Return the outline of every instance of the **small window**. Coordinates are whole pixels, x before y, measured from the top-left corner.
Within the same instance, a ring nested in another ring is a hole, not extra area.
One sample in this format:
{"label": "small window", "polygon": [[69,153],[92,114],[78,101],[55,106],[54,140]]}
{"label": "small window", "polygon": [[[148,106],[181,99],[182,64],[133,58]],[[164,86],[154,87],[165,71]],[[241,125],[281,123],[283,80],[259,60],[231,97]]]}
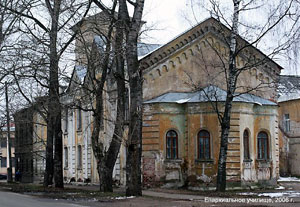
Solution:
{"label": "small window", "polygon": [[248,130],[245,130],[243,134],[243,138],[244,152],[244,158],[245,160],[249,160],[250,158],[249,143],[249,134]]}
{"label": "small window", "polygon": [[68,109],[66,106],[65,113],[65,131],[67,134],[68,130]]}
{"label": "small window", "polygon": [[1,140],[1,148],[6,148],[7,146],[7,141],[6,137],[2,137]]}
{"label": "small window", "polygon": [[198,159],[210,159],[210,136],[209,132],[205,130],[201,130],[198,134]]}
{"label": "small window", "polygon": [[[82,128],[82,112],[80,108],[78,108],[77,111],[77,130],[81,130]],[[80,105],[79,107],[81,107]]]}
{"label": "small window", "polygon": [[64,162],[65,165],[65,168],[68,168],[68,149],[66,146],[64,149],[65,160],[65,164]]}
{"label": "small window", "polygon": [[1,157],[1,165],[2,169],[3,167],[7,167],[7,158],[5,157]]}
{"label": "small window", "polygon": [[178,157],[178,137],[177,133],[173,130],[171,130],[167,132],[166,139],[166,148],[167,154],[166,152],[167,158],[168,159],[177,159]]}
{"label": "small window", "polygon": [[258,135],[258,159],[267,160],[269,157],[269,148],[268,137],[267,133],[263,132],[260,132]]}
{"label": "small window", "polygon": [[285,114],[284,117],[284,122],[285,130],[286,132],[290,132],[290,119],[289,114]]}
{"label": "small window", "polygon": [[77,160],[78,158],[77,163],[77,167],[78,169],[82,169],[82,149],[81,145],[78,145],[77,150],[78,148]]}

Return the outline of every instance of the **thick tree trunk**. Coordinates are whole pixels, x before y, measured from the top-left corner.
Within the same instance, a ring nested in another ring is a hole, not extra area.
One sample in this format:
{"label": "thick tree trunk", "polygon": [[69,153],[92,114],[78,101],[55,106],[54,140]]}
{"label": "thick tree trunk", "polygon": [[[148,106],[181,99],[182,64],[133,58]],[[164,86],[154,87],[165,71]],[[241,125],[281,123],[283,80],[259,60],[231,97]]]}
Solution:
{"label": "thick tree trunk", "polygon": [[[103,55],[103,60],[100,64],[101,69],[102,72],[100,80],[96,79],[96,75],[95,72],[99,66],[96,58],[92,56],[91,61],[89,64],[90,70],[93,71],[90,75],[91,75],[90,79],[95,85],[94,89],[96,89],[93,93],[95,97],[95,104],[96,104],[93,116],[94,116],[93,130],[91,138],[92,142],[92,147],[95,157],[97,161],[97,167],[99,176],[100,188],[100,192],[108,192],[112,191],[112,178],[111,178],[113,168],[111,171],[111,176],[109,175],[110,171],[106,166],[106,154],[104,150],[103,142],[99,138],[101,127],[103,123],[103,93],[106,80],[109,63],[110,55],[111,42],[112,32],[112,27],[113,23],[112,21],[106,39],[106,49]],[[98,51],[95,52],[98,53]]]}
{"label": "thick tree trunk", "polygon": [[[103,60],[100,65],[102,69],[101,79],[97,80],[93,77],[97,90],[94,95],[96,100],[96,107],[94,111],[94,124],[92,136],[92,145],[95,157],[97,161],[97,167],[100,180],[100,191],[105,192],[113,192],[113,171],[119,152],[122,141],[124,130],[125,104],[125,80],[124,69],[123,46],[124,27],[119,12],[117,22],[114,21],[114,14],[106,11],[107,15],[111,15],[111,24],[107,36],[106,50],[103,55]],[[99,135],[101,127],[103,116],[103,91],[106,80],[107,72],[109,65],[109,57],[111,45],[113,26],[116,26],[116,35],[115,46],[114,44],[115,50],[116,70],[114,71],[114,75],[117,81],[117,110],[115,127],[113,136],[107,152],[104,152],[105,148],[103,145],[102,141],[99,140]],[[91,61],[90,66],[92,71],[96,71],[97,63]],[[114,5],[112,11],[113,11],[117,4],[117,0],[115,0]]]}
{"label": "thick tree trunk", "polygon": [[236,45],[237,43],[236,38],[238,34],[238,26],[239,8],[240,0],[233,0],[234,6],[234,12],[233,17],[232,30],[230,40],[230,44],[229,65],[228,69],[227,90],[227,94],[225,104],[225,108],[223,116],[221,123],[221,137],[220,150],[218,164],[217,187],[217,191],[226,191],[226,163],[227,157],[228,141],[228,137],[230,129],[231,111],[232,107],[232,103],[236,87],[236,83],[238,76],[238,72],[236,68]]}
{"label": "thick tree trunk", "polygon": [[[116,24],[116,32],[115,49],[116,71],[114,75],[117,81],[117,110],[115,126],[114,133],[108,150],[105,154],[104,160],[103,160],[105,164],[102,171],[103,175],[100,176],[104,178],[103,179],[101,185],[103,186],[103,190],[111,192],[113,191],[113,176],[112,178],[113,171],[120,149],[121,144],[123,140],[124,127],[125,109],[125,81],[124,66],[123,49],[124,25],[121,17],[122,11],[117,14],[119,15],[118,20]],[[119,7],[119,10],[122,10],[122,7]]]}
{"label": "thick tree trunk", "polygon": [[[64,187],[63,178],[62,152],[63,148],[62,144],[61,119],[61,107],[59,97],[59,88],[58,71],[59,73],[58,64],[59,58],[57,52],[57,45],[58,23],[60,12],[61,0],[55,0],[52,8],[48,8],[51,15],[50,45],[50,56],[49,54],[50,62],[49,92],[48,112],[47,135],[46,160],[46,168],[44,180],[44,186],[47,186],[52,183],[53,173],[54,172],[55,187],[62,188]],[[55,141],[55,150],[54,163],[53,161],[53,141]]]}
{"label": "thick tree trunk", "polygon": [[48,119],[47,120],[47,135],[46,154],[46,163],[44,175],[44,181],[43,185],[46,187],[50,185],[52,185],[53,179],[53,137],[52,122],[53,124],[52,118],[50,115],[51,107],[49,103],[48,105],[48,111],[47,115]]}
{"label": "thick tree trunk", "polygon": [[127,147],[126,174],[126,196],[138,196],[142,195],[141,174],[141,164],[142,142],[142,104],[143,100],[142,93],[142,79],[143,81],[142,73],[139,69],[139,65],[137,51],[137,44],[139,32],[141,25],[141,21],[143,10],[144,4],[144,0],[136,0],[135,7],[133,16],[130,20],[125,0],[119,0],[120,7],[123,7],[126,12],[127,31],[126,40],[126,55],[129,79],[130,91],[130,112],[129,133]]}

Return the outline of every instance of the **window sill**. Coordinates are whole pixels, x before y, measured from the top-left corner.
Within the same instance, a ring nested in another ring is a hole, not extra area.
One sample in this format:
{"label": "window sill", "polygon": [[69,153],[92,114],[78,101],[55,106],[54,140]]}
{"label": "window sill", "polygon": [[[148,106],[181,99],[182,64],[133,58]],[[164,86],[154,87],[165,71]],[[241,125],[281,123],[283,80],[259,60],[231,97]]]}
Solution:
{"label": "window sill", "polygon": [[166,163],[182,163],[183,160],[178,158],[176,159],[165,159],[164,163],[165,162]]}
{"label": "window sill", "polygon": [[268,159],[258,159],[256,160],[258,164],[258,168],[270,168],[271,166],[271,164],[272,160]]}
{"label": "window sill", "polygon": [[243,162],[252,162],[254,160],[250,159],[244,159]]}
{"label": "window sill", "polygon": [[212,159],[195,159],[195,162],[198,163],[212,163],[215,161]]}
{"label": "window sill", "polygon": [[259,162],[269,163],[273,160],[269,159],[256,159],[257,162]]}

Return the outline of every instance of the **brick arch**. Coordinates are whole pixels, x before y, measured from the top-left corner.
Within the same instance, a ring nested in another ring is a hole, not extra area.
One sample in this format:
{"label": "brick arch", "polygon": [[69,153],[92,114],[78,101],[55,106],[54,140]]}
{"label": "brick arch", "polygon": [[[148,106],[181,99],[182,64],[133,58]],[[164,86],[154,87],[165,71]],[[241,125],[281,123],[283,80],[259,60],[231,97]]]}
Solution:
{"label": "brick arch", "polygon": [[157,72],[158,76],[161,76],[161,72],[160,69],[156,69],[156,74]]}
{"label": "brick arch", "polygon": [[162,68],[162,72],[168,72],[168,67],[165,65],[163,65]]}
{"label": "brick arch", "polygon": [[176,61],[180,64],[181,64],[181,58],[180,57],[176,57]]}
{"label": "brick arch", "polygon": [[175,64],[174,61],[170,60],[168,66],[169,64],[169,67],[170,69],[175,68]]}

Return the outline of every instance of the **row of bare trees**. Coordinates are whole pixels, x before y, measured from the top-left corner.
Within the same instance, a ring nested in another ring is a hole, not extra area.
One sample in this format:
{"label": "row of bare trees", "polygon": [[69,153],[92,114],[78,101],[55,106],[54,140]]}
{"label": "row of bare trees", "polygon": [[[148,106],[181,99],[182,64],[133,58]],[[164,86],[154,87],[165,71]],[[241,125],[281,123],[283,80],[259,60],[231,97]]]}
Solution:
{"label": "row of bare trees", "polygon": [[[46,167],[44,179],[44,186],[52,184],[53,178],[56,187],[63,188],[63,182],[61,115],[62,108],[60,102],[60,85],[66,73],[64,55],[70,47],[78,34],[79,30],[71,33],[69,28],[84,19],[89,13],[92,8],[105,13],[108,17],[109,25],[105,35],[105,49],[98,59],[91,56],[88,62],[88,70],[101,71],[100,79],[95,72],[88,73],[93,87],[87,89],[96,104],[89,104],[95,108],[88,109],[93,112],[94,122],[91,136],[94,154],[97,160],[101,191],[112,191],[112,173],[120,147],[120,138],[124,133],[124,125],[125,83],[129,82],[130,94],[130,113],[128,139],[126,143],[127,150],[126,177],[126,195],[141,195],[141,191],[142,107],[142,73],[139,69],[139,63],[137,55],[137,44],[141,26],[144,6],[144,0],[113,0],[109,5],[100,0],[86,1],[82,0],[26,1],[15,1],[1,0],[0,7],[0,54],[2,58],[1,63],[0,80],[10,77],[15,84],[16,91],[30,104],[34,101],[35,95],[41,96],[45,95],[49,97],[46,118],[47,127]],[[210,0],[207,5],[212,5],[209,9],[216,19],[228,25],[231,33],[225,32],[224,40],[230,49],[229,57],[224,65],[227,89],[227,95],[224,107],[218,114],[222,131],[218,167],[217,190],[224,191],[226,187],[226,165],[228,138],[230,126],[232,103],[240,74],[251,66],[241,69],[236,67],[236,57],[249,47],[255,46],[269,33],[274,32],[285,19],[289,18],[292,24],[289,28],[290,34],[284,33],[286,40],[271,53],[270,57],[290,47],[299,37],[299,13],[298,9],[299,1],[295,0],[283,1],[278,1],[278,7],[273,9],[268,22],[263,27],[255,28],[258,33],[257,37],[244,46],[237,45],[237,40],[241,34],[239,29],[241,22],[239,17],[242,11],[253,10],[264,3],[253,0],[232,0],[232,15],[229,22],[221,8],[221,1]],[[107,74],[111,67],[111,58],[114,62],[114,74],[117,84],[117,115],[114,134],[107,152],[99,136],[103,115],[103,93],[107,78]],[[130,14],[129,7],[134,11]],[[110,52],[113,47],[114,53]],[[192,5],[197,3],[192,1]]]}
{"label": "row of bare trees", "polygon": [[[5,1],[0,1],[0,9],[2,17],[0,21],[1,35],[1,55],[7,58],[1,64],[1,80],[9,77],[12,81],[16,90],[25,101],[27,106],[33,104],[35,96],[48,96],[46,115],[41,112],[47,124],[46,168],[44,178],[44,186],[51,185],[54,179],[55,187],[63,188],[62,144],[61,119],[62,107],[60,103],[60,85],[66,73],[64,69],[64,55],[75,39],[79,31],[70,32],[69,28],[79,22],[79,26],[84,18],[89,14],[91,6],[103,12],[109,16],[109,30],[106,36],[106,51],[102,54],[101,64],[95,63],[101,67],[101,78],[90,77],[95,82],[93,94],[96,104],[94,111],[94,125],[92,136],[94,153],[99,163],[98,168],[101,182],[100,189],[104,191],[112,191],[112,172],[120,147],[119,137],[123,136],[124,126],[124,110],[125,72],[125,61],[127,61],[130,86],[134,88],[130,96],[134,103],[141,104],[141,74],[138,70],[137,47],[137,42],[141,24],[144,1],[136,1],[116,0],[111,4],[106,5],[101,1],[86,1],[74,0],[70,1],[58,0],[52,1],[47,0],[43,1],[23,1],[19,2]],[[104,151],[103,145],[99,138],[99,134],[103,116],[103,88],[105,84],[107,71],[112,57],[116,63],[115,75],[117,82],[118,94],[117,121],[114,134],[108,152]],[[141,106],[132,105],[131,114],[130,137],[128,141],[128,161],[129,159],[127,178],[127,195],[141,195],[140,178],[141,130]],[[127,6],[128,2],[134,9],[134,14],[130,15]],[[116,56],[112,56],[111,50],[113,44]],[[89,61],[88,67],[93,69],[93,63]],[[137,97],[135,89],[140,92]],[[118,3],[118,14],[115,13]],[[8,41],[12,39],[13,43]],[[6,49],[11,52],[4,51]]]}

